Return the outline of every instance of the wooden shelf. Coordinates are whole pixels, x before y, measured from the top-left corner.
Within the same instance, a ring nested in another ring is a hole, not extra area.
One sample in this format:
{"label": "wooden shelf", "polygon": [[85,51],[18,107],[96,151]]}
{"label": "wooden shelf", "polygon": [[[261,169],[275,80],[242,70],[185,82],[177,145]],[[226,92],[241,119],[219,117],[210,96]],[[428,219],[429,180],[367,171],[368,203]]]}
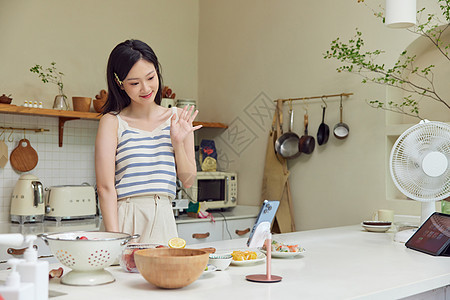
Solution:
{"label": "wooden shelf", "polygon": [[[59,147],[62,147],[63,143],[63,137],[64,125],[66,121],[78,119],[98,120],[102,117],[100,114],[92,112],[82,112],[74,111],[58,110],[39,108],[31,108],[20,106],[13,105],[9,104],[0,104],[0,113],[18,114],[25,115],[41,116],[52,117],[58,117],[59,121]],[[211,122],[198,122],[196,121],[192,123],[195,126],[199,125],[203,125],[203,128],[220,128],[225,129],[229,127],[223,123]]]}

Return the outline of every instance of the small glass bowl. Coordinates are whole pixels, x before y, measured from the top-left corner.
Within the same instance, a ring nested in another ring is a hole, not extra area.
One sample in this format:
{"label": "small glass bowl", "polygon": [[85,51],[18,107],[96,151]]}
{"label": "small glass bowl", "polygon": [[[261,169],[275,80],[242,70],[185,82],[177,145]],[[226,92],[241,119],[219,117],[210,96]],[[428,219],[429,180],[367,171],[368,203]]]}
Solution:
{"label": "small glass bowl", "polygon": [[167,246],[159,245],[160,244],[138,243],[128,243],[124,249],[123,248],[122,254],[120,257],[119,263],[123,270],[129,272],[133,273],[137,273],[139,272],[136,266],[134,258],[134,253],[139,250],[153,248],[167,248]]}

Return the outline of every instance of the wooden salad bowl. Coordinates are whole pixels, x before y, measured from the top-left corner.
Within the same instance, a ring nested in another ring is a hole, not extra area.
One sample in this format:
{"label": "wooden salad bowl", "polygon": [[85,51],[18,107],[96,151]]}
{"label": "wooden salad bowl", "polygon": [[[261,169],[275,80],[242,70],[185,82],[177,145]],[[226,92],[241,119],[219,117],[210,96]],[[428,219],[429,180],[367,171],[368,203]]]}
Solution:
{"label": "wooden salad bowl", "polygon": [[137,268],[142,276],[150,283],[161,288],[172,289],[184,287],[192,283],[200,277],[206,268],[209,258],[209,253],[204,250],[196,249],[156,248],[139,250],[135,252],[134,257]]}

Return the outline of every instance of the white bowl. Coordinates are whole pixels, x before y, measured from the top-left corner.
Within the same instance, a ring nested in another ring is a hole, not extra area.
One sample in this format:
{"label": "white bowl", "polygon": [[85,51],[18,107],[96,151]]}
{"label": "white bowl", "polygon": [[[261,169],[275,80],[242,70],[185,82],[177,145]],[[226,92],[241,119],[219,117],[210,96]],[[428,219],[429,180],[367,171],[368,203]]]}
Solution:
{"label": "white bowl", "polygon": [[[69,285],[95,285],[109,283],[115,281],[114,277],[107,271],[103,269],[109,266],[117,260],[122,251],[122,249],[129,240],[140,236],[124,233],[89,231],[76,231],[70,232],[45,234],[39,235],[50,248],[51,251],[60,263],[72,270],[66,274],[61,278],[61,283]],[[88,239],[80,239],[80,237],[85,237]]]}
{"label": "white bowl", "polygon": [[232,260],[232,258],[231,254],[209,254],[209,260],[208,264],[210,264],[214,266],[220,271],[227,269],[230,264]]}

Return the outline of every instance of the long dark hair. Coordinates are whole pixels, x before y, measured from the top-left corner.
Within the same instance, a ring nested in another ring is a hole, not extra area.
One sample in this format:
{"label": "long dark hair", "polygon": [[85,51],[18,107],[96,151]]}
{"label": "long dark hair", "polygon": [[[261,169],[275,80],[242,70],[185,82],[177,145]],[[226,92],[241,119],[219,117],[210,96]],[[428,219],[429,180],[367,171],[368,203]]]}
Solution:
{"label": "long dark hair", "polygon": [[107,73],[108,97],[103,109],[102,114],[106,114],[110,112],[118,113],[130,104],[131,100],[125,91],[120,88],[115,76],[117,75],[119,80],[123,82],[130,70],[138,60],[143,59],[153,64],[156,70],[159,82],[159,87],[155,97],[155,103],[160,105],[162,97],[162,78],[160,70],[161,68],[156,55],[150,46],[139,40],[135,40],[127,40],[117,45],[112,51],[109,57],[107,67]]}

